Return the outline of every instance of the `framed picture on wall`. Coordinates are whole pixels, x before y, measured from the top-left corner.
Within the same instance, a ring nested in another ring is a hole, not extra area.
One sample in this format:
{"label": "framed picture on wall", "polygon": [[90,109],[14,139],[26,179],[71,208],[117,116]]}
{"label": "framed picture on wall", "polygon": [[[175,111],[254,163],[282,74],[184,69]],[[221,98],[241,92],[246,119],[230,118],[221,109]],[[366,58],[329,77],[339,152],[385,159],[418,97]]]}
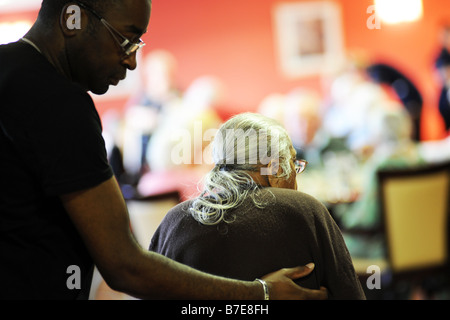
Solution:
{"label": "framed picture on wall", "polygon": [[279,62],[283,75],[290,78],[295,78],[321,74],[331,73],[341,66],[344,58],[341,19],[341,11],[339,5],[334,2],[322,1],[315,1],[313,2],[299,2],[281,3],[275,6],[273,11],[275,38]]}

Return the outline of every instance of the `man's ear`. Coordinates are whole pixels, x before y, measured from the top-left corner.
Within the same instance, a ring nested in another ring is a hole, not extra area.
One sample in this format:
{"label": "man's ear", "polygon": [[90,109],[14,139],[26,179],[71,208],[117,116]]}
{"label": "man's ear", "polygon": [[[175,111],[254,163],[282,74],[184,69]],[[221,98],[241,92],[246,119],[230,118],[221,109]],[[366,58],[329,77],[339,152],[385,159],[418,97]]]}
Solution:
{"label": "man's ear", "polygon": [[60,26],[62,31],[64,35],[70,37],[76,35],[79,30],[86,27],[88,22],[87,20],[88,18],[84,11],[75,3],[67,3],[63,8],[60,15]]}

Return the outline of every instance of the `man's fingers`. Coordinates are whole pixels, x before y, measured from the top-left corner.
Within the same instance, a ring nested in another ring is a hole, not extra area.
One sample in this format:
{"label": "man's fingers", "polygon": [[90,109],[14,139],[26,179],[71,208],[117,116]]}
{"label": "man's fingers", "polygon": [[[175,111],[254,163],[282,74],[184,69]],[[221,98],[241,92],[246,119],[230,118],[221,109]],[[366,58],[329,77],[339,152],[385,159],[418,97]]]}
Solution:
{"label": "man's fingers", "polygon": [[324,300],[328,299],[328,291],[325,287],[321,286],[319,290],[310,289],[302,288],[305,293],[304,298],[306,300]]}
{"label": "man's fingers", "polygon": [[328,298],[328,292],[326,288],[322,287],[318,290],[304,288],[294,283],[293,280],[309,275],[314,270],[314,263],[309,263],[308,265],[291,268],[286,268],[273,272],[262,277],[267,283],[269,290],[270,299],[279,300],[289,300],[293,299],[308,300],[323,300]]}
{"label": "man's fingers", "polygon": [[285,269],[285,276],[289,277],[291,279],[297,279],[305,276],[309,274],[313,271],[315,265],[313,264],[315,263],[310,263],[304,266],[300,266],[292,268],[289,268]]}

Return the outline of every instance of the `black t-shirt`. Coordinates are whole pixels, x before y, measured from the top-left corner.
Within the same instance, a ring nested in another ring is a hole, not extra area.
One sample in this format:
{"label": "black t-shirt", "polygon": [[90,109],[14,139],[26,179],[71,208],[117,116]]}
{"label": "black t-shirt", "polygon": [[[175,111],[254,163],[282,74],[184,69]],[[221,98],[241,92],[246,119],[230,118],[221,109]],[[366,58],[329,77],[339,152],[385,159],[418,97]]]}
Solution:
{"label": "black t-shirt", "polygon": [[91,97],[80,87],[58,73],[50,63],[35,49],[27,43],[20,42],[0,46],[0,298],[65,299],[86,298],[89,290],[93,264],[87,250],[60,201],[60,195],[92,187],[112,177],[112,171],[107,161],[100,120]]}

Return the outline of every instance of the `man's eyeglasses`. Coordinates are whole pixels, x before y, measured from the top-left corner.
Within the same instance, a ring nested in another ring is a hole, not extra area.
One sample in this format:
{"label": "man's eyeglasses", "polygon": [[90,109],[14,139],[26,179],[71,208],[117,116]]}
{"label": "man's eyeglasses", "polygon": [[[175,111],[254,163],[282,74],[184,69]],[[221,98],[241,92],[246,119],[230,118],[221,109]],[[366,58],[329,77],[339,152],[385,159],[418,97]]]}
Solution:
{"label": "man's eyeglasses", "polygon": [[137,42],[133,42],[123,35],[118,31],[95,11],[83,3],[78,1],[73,1],[81,7],[90,12],[97,18],[102,22],[102,24],[106,27],[113,37],[118,43],[123,50],[126,55],[128,56],[132,54],[145,45],[145,44],[140,38]]}
{"label": "man's eyeglasses", "polygon": [[295,169],[296,173],[299,174],[303,172],[305,170],[308,163],[306,160],[296,160],[294,161]]}

